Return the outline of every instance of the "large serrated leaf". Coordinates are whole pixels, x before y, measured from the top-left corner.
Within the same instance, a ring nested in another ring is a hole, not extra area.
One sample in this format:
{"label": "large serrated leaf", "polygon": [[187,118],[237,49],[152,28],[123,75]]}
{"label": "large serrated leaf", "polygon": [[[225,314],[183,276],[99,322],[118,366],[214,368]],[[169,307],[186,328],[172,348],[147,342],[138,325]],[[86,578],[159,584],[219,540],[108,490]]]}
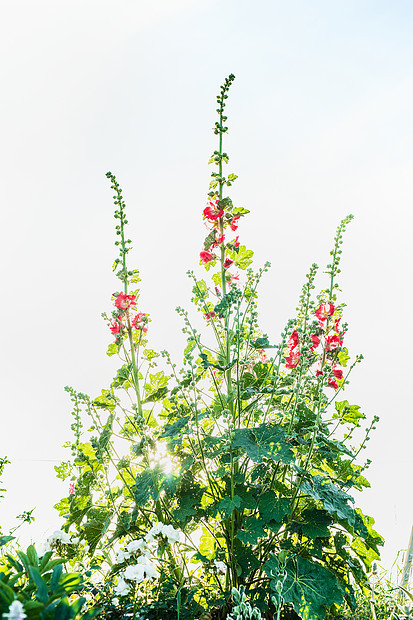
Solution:
{"label": "large serrated leaf", "polygon": [[287,442],[287,438],[285,432],[279,426],[268,424],[262,424],[254,428],[249,428],[235,429],[234,434],[233,447],[238,447],[243,449],[252,461],[258,463],[262,462],[263,458],[269,458],[275,461],[281,461],[287,464],[294,460],[294,454]]}
{"label": "large serrated leaf", "polygon": [[266,533],[263,526],[266,522],[262,519],[252,518],[252,517],[247,519],[244,523],[244,529],[239,531],[236,536],[242,542],[246,544],[255,545],[259,538],[265,537]]}
{"label": "large serrated leaf", "polygon": [[290,513],[291,509],[291,500],[287,498],[278,498],[273,490],[268,490],[259,497],[259,511],[265,523],[273,521],[280,523],[284,518],[284,517]]}
{"label": "large serrated leaf", "polygon": [[[327,569],[320,565],[303,558],[296,556],[288,560],[286,564],[286,577],[281,594],[286,602],[292,604],[297,614],[304,620],[320,620],[324,618],[328,607],[334,604],[341,604],[343,597],[335,576]],[[281,568],[276,556],[273,553],[269,560],[264,564],[263,569],[271,579],[270,585],[273,590],[277,592],[278,576]]]}

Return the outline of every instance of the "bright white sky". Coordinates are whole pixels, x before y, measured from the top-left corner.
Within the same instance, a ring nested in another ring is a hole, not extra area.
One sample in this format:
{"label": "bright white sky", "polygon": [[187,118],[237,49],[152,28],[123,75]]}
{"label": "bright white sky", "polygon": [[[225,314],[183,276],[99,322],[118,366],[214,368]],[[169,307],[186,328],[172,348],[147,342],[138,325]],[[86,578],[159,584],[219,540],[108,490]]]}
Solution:
{"label": "bright white sky", "polygon": [[349,212],[356,216],[345,238],[341,281],[350,329],[346,337],[351,354],[364,353],[346,398],[382,420],[364,455],[374,460],[368,475],[373,487],[357,499],[387,540],[382,562],[389,567],[398,549],[406,547],[413,522],[411,484],[413,420],[411,404],[410,342],[412,297],[411,274],[413,130],[413,4],[408,0],[348,0],[344,2],[293,0],[164,0],[151,3],[140,0],[1,0],[0,44],[2,93],[0,175],[2,203],[2,413],[0,431],[0,454],[13,460],[2,479],[9,492],[0,505],[0,520],[5,530],[14,523],[13,516],[36,505],[37,523],[25,531],[21,542],[61,525],[50,506],[67,493],[67,484],[54,479],[53,464],[69,455],[60,446],[70,438],[70,402],[62,388],[68,384],[95,397],[112,379],[115,364],[104,355],[110,338],[99,313],[110,310],[110,296],[117,284],[110,271],[115,255],[111,192],[104,172],[113,171],[124,189],[134,249],[131,258],[142,274],[142,311],[151,313],[151,344],[156,349],[168,348],[179,361],[183,341],[175,306],[189,306],[190,288],[185,272],[196,265],[205,230],[201,220],[209,179],[208,157],[216,145],[212,132],[218,87],[231,71],[236,75],[228,106],[230,133],[224,146],[231,158],[230,171],[240,174],[232,198],[252,211],[239,228],[241,240],[256,251],[256,266],[269,259],[274,266],[261,286],[261,326],[275,340],[294,309],[305,273],[312,261],[325,266],[337,223]]}

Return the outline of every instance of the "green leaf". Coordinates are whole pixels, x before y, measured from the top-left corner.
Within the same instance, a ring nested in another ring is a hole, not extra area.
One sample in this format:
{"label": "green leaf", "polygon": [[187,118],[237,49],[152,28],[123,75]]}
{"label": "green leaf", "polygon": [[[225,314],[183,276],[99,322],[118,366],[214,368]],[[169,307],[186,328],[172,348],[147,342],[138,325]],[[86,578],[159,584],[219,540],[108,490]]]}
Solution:
{"label": "green leaf", "polygon": [[0,536],[0,546],[3,546],[12,540],[16,539],[15,538],[14,536]]}
{"label": "green leaf", "polygon": [[236,538],[234,540],[234,557],[238,574],[239,574],[242,579],[250,574],[255,570],[260,567],[260,562],[251,548],[252,547],[247,547],[242,544],[241,541]]}
{"label": "green leaf", "polygon": [[272,489],[262,494],[259,499],[259,512],[265,523],[269,523],[271,520],[279,523],[291,512],[291,501],[287,498],[278,498]]}
{"label": "green leaf", "polygon": [[27,550],[27,556],[30,563],[30,564],[36,568],[38,568],[39,563],[39,559],[36,551],[34,546],[30,545]]}
{"label": "green leaf", "polygon": [[346,367],[347,363],[350,358],[348,354],[348,349],[345,347],[339,351],[337,355],[337,359],[340,365]]}
{"label": "green leaf", "polygon": [[267,424],[261,424],[260,426],[249,429],[235,429],[234,434],[233,446],[244,449],[249,458],[256,463],[262,462],[263,458],[270,458],[275,461],[282,461],[287,464],[294,460],[294,455],[287,442],[287,437],[284,431],[278,426]]}
{"label": "green leaf", "polygon": [[107,390],[102,390],[102,394],[93,400],[93,404],[98,408],[107,409],[111,411],[115,408],[116,404],[115,400],[111,393]]}
{"label": "green leaf", "polygon": [[119,352],[119,348],[116,344],[112,343],[113,344],[109,344],[107,350],[106,354],[109,356],[112,356],[118,353]]}
{"label": "green leaf", "polygon": [[234,254],[235,265],[241,269],[245,270],[252,264],[253,260],[252,258],[254,253],[252,250],[248,250],[245,245],[241,245],[237,248],[238,252]]}
{"label": "green leaf", "polygon": [[[306,559],[297,556],[289,559],[286,564],[286,577],[281,594],[286,602],[292,604],[297,614],[304,620],[320,620],[324,618],[328,607],[334,604],[341,605],[343,598],[336,577],[329,570],[318,564],[313,563]],[[270,585],[273,590],[277,591],[278,574],[281,568],[276,556],[272,554],[269,560],[264,564],[263,569],[271,579]]]}
{"label": "green leaf", "polygon": [[332,414],[334,419],[339,419],[341,424],[350,424],[356,426],[360,426],[359,420],[365,419],[366,418],[365,414],[359,411],[360,406],[356,405],[350,405],[348,401],[344,399],[344,401],[335,403],[335,408],[337,413]]}
{"label": "green leaf", "polygon": [[354,502],[353,498],[321,475],[316,475],[311,477],[311,481],[304,480],[300,486],[301,491],[305,494],[309,495],[315,499],[321,501],[325,510],[330,514],[337,517],[340,520],[345,520],[352,527],[356,526],[357,516],[355,510],[346,502],[350,501]]}
{"label": "green leaf", "polygon": [[98,544],[109,527],[112,515],[112,511],[102,508],[93,508],[88,511],[88,519],[83,528],[87,541],[90,547],[90,554],[92,555]]}
{"label": "green leaf", "polygon": [[135,480],[134,491],[134,498],[137,506],[143,506],[151,499],[159,499],[159,494],[155,485],[156,475],[155,471],[148,469],[142,473],[137,476]]}
{"label": "green leaf", "polygon": [[244,529],[239,531],[236,536],[240,540],[245,544],[253,545],[257,543],[258,539],[264,537],[266,533],[263,527],[264,523],[265,523],[264,519],[251,518],[246,519],[244,523]]}
{"label": "green leaf", "polygon": [[143,404],[145,404],[151,402],[155,402],[161,400],[165,397],[168,392],[168,388],[166,387],[160,387],[154,392],[148,396],[147,396],[143,402]]}
{"label": "green leaf", "polygon": [[258,349],[272,348],[276,348],[279,346],[277,345],[271,345],[269,342],[268,338],[265,334],[264,336],[250,342],[250,344],[253,348]]}
{"label": "green leaf", "polygon": [[53,593],[57,590],[59,586],[59,582],[63,571],[63,566],[60,564],[56,566],[55,567],[52,574],[52,578],[50,584],[50,588],[52,593]]}
{"label": "green leaf", "polygon": [[48,600],[48,590],[46,582],[42,578],[39,572],[33,566],[29,566],[29,573],[34,582],[37,587],[36,594],[37,598],[43,603],[46,604]]}
{"label": "green leaf", "polygon": [[290,525],[288,529],[293,532],[300,533],[308,538],[315,539],[319,537],[329,537],[330,535],[329,527],[333,522],[332,517],[324,510],[314,508],[310,508],[303,511],[300,516],[301,520],[293,521]]}
{"label": "green leaf", "polygon": [[217,507],[220,511],[224,512],[225,516],[227,517],[231,515],[233,511],[240,507],[241,503],[241,497],[235,495],[232,499],[229,497],[224,497],[219,503]]}

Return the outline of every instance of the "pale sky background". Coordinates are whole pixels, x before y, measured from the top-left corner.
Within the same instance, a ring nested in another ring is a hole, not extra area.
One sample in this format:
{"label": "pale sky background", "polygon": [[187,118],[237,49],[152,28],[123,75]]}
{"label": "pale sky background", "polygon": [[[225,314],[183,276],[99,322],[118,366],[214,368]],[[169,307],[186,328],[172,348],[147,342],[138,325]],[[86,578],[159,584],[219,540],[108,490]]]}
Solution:
{"label": "pale sky background", "polygon": [[390,567],[398,549],[406,547],[413,522],[411,373],[413,141],[413,3],[407,0],[283,0],[156,0],[0,1],[1,148],[0,163],[1,197],[2,334],[0,455],[12,460],[2,479],[8,495],[0,503],[0,521],[5,531],[14,524],[14,515],[36,506],[36,523],[22,531],[22,545],[32,537],[40,539],[61,524],[51,505],[67,493],[67,484],[55,479],[53,465],[70,454],[60,446],[70,438],[70,401],[63,389],[68,384],[95,397],[112,379],[115,363],[104,355],[111,338],[100,314],[111,309],[110,294],[118,287],[110,269],[115,256],[112,193],[104,173],[113,171],[124,189],[133,248],[129,264],[142,270],[141,310],[151,314],[150,336],[153,349],[168,348],[179,363],[183,343],[176,305],[189,307],[190,287],[185,271],[196,266],[205,231],[201,220],[211,169],[206,163],[216,144],[212,131],[219,86],[231,71],[236,77],[227,107],[230,131],[225,143],[231,170],[239,175],[231,197],[252,212],[239,228],[241,240],[254,250],[257,268],[267,259],[274,265],[261,285],[261,325],[274,341],[293,312],[305,274],[313,261],[324,267],[339,220],[350,212],[356,216],[345,237],[341,281],[349,330],[346,338],[351,354],[364,353],[365,361],[357,367],[346,398],[382,420],[364,455],[374,460],[368,473],[372,487],[356,499],[364,511],[376,519],[376,527],[386,538],[382,564]]}

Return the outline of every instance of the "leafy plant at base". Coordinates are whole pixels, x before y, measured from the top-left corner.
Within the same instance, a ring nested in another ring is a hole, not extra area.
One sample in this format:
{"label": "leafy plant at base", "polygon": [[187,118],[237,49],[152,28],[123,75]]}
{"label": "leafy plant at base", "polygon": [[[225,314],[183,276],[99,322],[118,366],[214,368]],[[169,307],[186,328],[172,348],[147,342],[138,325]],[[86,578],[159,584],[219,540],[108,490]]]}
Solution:
{"label": "leafy plant at base", "polygon": [[98,608],[85,610],[86,598],[77,595],[83,588],[83,576],[77,573],[67,573],[63,571],[64,558],[53,558],[53,551],[46,552],[43,556],[39,557],[33,544],[25,552],[17,551],[15,556],[8,553],[0,554],[0,617],[8,617],[17,620],[22,620],[26,617],[30,620],[90,620],[100,611]]}
{"label": "leafy plant at base", "polygon": [[[115,198],[119,255],[113,267],[123,286],[113,297],[115,311],[104,316],[116,341],[108,347],[108,355],[120,355],[121,365],[111,384],[95,399],[66,387],[74,405],[72,459],[57,469],[60,477],[72,476],[72,493],[57,506],[65,520],[65,529],[73,528],[87,541],[89,552],[105,578],[105,596],[116,595],[118,609],[164,609],[169,599],[168,617],[180,617],[182,610],[199,617],[199,608],[214,610],[216,617],[224,616],[234,607],[233,588],[263,613],[320,620],[345,600],[352,608],[355,603],[353,581],[362,585],[383,541],[373,528],[374,521],[356,508],[349,490],[369,486],[358,458],[378,418],[373,418],[357,448],[353,445],[365,416],[358,407],[338,398],[349,383],[349,375],[362,356],[351,359],[343,340],[348,326],[342,322],[344,304],[338,301],[341,248],[344,230],[353,217],[348,215],[338,226],[327,271],[329,284],[314,297],[317,266],[313,264],[305,280],[295,318],[288,321],[277,345],[258,326],[257,287],[269,264],[255,272],[250,268],[253,254],[233,234],[248,211],[223,193],[236,180],[236,174],[223,175],[229,157],[223,150],[223,137],[226,132],[225,104],[234,76],[230,75],[220,90],[215,128],[219,146],[209,161],[216,166],[203,216],[209,231],[200,254],[200,262],[211,275],[209,282],[189,272],[193,287],[193,302],[207,328],[199,332],[186,310],[178,307],[187,341],[183,367],[179,372],[166,351],[160,356],[147,346],[148,315],[136,311],[139,291],[131,288],[139,281],[138,272],[128,270],[126,258],[132,246],[125,236],[126,216],[122,192],[113,174],[107,173]],[[90,431],[84,431],[82,409],[89,416]],[[170,539],[168,527],[181,534]],[[129,443],[126,454],[122,444]]]}

